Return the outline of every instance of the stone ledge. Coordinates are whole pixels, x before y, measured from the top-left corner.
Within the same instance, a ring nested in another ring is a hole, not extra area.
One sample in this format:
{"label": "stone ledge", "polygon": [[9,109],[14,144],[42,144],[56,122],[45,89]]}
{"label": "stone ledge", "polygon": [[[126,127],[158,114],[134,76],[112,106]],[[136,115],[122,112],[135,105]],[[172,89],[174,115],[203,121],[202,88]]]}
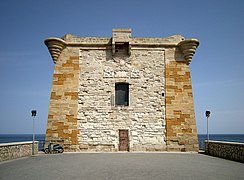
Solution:
{"label": "stone ledge", "polygon": [[[20,145],[27,144],[31,144],[34,142],[32,141],[27,141],[23,142],[16,142],[4,143],[0,143],[0,147],[5,146],[9,146]],[[34,144],[38,143],[38,141],[33,141],[36,143]]]}
{"label": "stone ledge", "polygon": [[216,141],[208,140],[210,141],[205,140],[205,143],[210,142],[208,143],[213,143],[226,144],[235,145],[239,145],[244,146],[244,143],[236,142],[220,141]]}

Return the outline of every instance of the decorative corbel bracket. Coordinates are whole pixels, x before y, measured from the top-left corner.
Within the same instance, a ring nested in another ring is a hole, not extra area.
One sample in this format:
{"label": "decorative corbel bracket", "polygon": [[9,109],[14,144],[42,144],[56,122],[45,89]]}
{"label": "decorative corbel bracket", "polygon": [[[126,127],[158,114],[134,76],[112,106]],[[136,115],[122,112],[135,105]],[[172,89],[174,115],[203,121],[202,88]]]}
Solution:
{"label": "decorative corbel bracket", "polygon": [[183,54],[187,64],[189,65],[192,59],[193,55],[194,55],[196,50],[199,45],[199,41],[196,39],[189,39],[181,41],[178,45]]}
{"label": "decorative corbel bracket", "polygon": [[62,51],[65,47],[66,46],[66,42],[62,39],[58,38],[49,38],[44,41],[44,42],[46,46],[47,46],[52,58],[54,63],[56,64],[57,61]]}

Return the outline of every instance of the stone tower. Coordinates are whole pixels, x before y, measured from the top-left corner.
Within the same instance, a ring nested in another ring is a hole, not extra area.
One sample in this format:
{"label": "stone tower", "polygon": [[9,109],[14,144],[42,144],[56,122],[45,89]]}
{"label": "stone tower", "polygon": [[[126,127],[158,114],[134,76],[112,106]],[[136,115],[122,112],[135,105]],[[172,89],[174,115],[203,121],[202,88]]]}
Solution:
{"label": "stone tower", "polygon": [[44,41],[55,63],[46,134],[46,141],[62,143],[67,151],[198,151],[198,143],[189,65],[199,43],[197,39],[186,39],[180,35],[163,38],[132,38],[131,29],[112,29],[112,38],[84,37],[79,37],[68,34],[61,38],[49,38]]}

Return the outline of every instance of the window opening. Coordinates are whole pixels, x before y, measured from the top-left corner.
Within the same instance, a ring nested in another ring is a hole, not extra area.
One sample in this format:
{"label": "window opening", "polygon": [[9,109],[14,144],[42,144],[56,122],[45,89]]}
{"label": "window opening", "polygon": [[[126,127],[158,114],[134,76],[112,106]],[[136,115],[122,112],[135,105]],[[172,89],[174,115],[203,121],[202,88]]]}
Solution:
{"label": "window opening", "polygon": [[117,43],[116,41],[115,46],[115,55],[118,56],[128,56],[129,54],[129,43]]}
{"label": "window opening", "polygon": [[127,83],[116,83],[115,86],[115,105],[122,106],[129,106],[129,84]]}

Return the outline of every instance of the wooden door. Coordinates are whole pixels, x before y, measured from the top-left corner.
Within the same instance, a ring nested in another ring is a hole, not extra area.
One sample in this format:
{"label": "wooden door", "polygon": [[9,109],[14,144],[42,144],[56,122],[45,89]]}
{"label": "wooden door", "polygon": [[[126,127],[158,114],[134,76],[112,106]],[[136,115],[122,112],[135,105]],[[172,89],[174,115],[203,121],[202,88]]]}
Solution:
{"label": "wooden door", "polygon": [[129,141],[128,130],[119,130],[119,151],[129,151]]}

